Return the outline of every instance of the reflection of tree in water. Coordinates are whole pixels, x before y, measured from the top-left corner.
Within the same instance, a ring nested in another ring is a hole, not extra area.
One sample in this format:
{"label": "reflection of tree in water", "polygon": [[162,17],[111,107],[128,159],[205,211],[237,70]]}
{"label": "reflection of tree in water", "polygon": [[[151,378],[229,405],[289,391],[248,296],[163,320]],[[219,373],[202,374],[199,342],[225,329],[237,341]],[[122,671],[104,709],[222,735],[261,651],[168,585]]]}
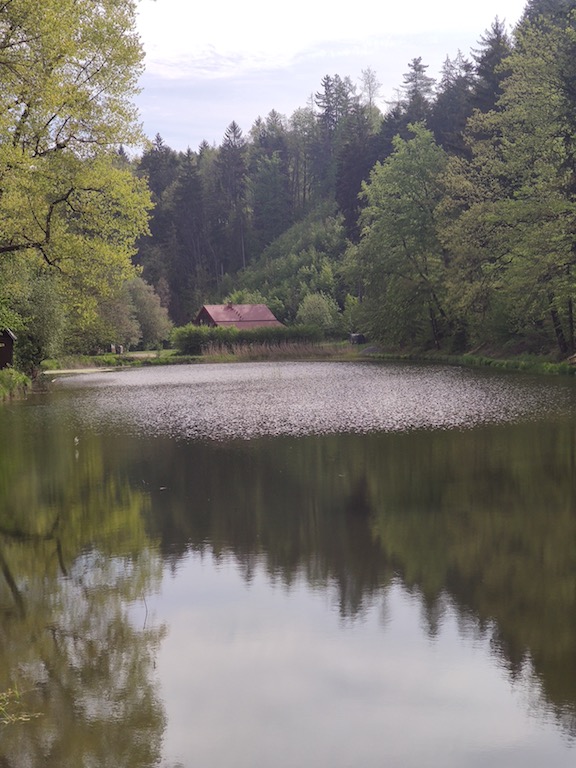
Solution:
{"label": "reflection of tree in water", "polygon": [[339,438],[323,438],[302,441],[288,440],[228,446],[166,443],[159,452],[152,443],[143,467],[138,470],[150,485],[153,511],[164,551],[170,556],[177,557],[190,550],[209,553],[218,558],[231,553],[236,559],[243,577],[250,581],[257,565],[265,568],[270,578],[288,586],[305,577],[313,586],[335,589],[342,616],[352,616],[362,611],[371,599],[378,596],[391,574],[370,531],[371,508],[369,479],[347,465],[347,458],[339,454]]}
{"label": "reflection of tree in water", "polygon": [[491,638],[491,647],[507,667],[512,678],[522,676],[546,711],[551,708],[568,733],[575,733],[576,691],[576,573],[573,436],[570,426],[537,424],[454,432],[264,440],[230,446],[165,445],[160,464],[157,452],[145,458],[145,474],[153,490],[170,484],[166,491],[152,490],[153,511],[164,550],[175,555],[191,549],[220,555],[232,552],[248,580],[258,563],[275,579],[289,585],[304,575],[312,585],[335,589],[342,616],[355,616],[372,600],[379,599],[395,573],[420,600],[424,626],[431,638],[440,632],[445,616],[455,611],[463,634]]}
{"label": "reflection of tree in water", "polygon": [[[523,680],[534,696],[531,705],[550,712],[568,733],[576,736],[576,549],[576,496],[574,492],[574,434],[570,425],[533,425],[488,429],[446,436],[423,435],[412,443],[398,441],[397,452],[405,448],[404,471],[385,472],[374,502],[378,509],[372,527],[386,557],[397,566],[405,583],[420,593],[425,623],[431,636],[438,632],[447,603],[458,614],[461,633],[489,638],[491,648],[504,663],[512,680]],[[409,464],[418,470],[418,483],[414,479]]]}
{"label": "reflection of tree in water", "polygon": [[0,750],[10,765],[75,766],[153,766],[159,761],[164,715],[153,684],[154,659],[162,636],[162,629],[135,626],[129,616],[129,604],[137,598],[133,585],[142,581],[145,572],[151,573],[155,566],[144,552],[138,559],[107,558],[91,551],[79,557],[73,565],[71,575],[59,585],[28,583],[26,587],[27,618],[2,622],[3,663],[19,670],[19,684],[30,690],[25,700],[30,709],[41,713],[41,717],[4,733]]}
{"label": "reflection of tree in water", "polygon": [[[69,439],[58,445],[58,435],[53,436],[53,446],[42,455],[44,473],[32,456],[13,456],[20,450],[30,450],[30,446],[11,445],[12,454],[0,456],[0,686],[6,688],[13,684],[24,690],[26,706],[41,717],[3,729],[0,747],[0,765],[13,768],[27,765],[66,768],[93,766],[151,766],[159,764],[165,717],[154,683],[154,659],[163,634],[163,628],[136,625],[130,614],[131,606],[141,601],[160,581],[161,561],[143,527],[148,498],[130,489],[119,473],[105,463],[102,448],[97,441],[82,446],[78,456],[68,450]],[[62,465],[54,472],[53,461]]]}
{"label": "reflection of tree in water", "polygon": [[[0,672],[18,669],[38,684],[32,706],[44,711],[44,717],[4,734],[0,753],[14,767],[20,754],[44,765],[90,765],[129,765],[128,752],[141,749],[136,765],[152,765],[159,754],[164,717],[153,686],[153,657],[162,632],[157,629],[137,628],[128,620],[129,605],[152,590],[161,566],[152,543],[158,536],[163,557],[175,561],[191,551],[219,557],[234,555],[246,580],[259,568],[288,586],[305,577],[311,585],[333,591],[343,617],[357,617],[373,600],[380,600],[392,578],[398,575],[421,602],[424,626],[432,638],[440,632],[446,614],[456,611],[463,635],[490,637],[494,651],[516,678],[529,679],[535,708],[545,708],[573,735],[576,706],[576,667],[574,437],[568,425],[546,426],[539,424],[461,432],[291,438],[216,445],[102,436],[80,444],[77,459],[67,434],[40,435],[40,443],[14,444],[0,456]],[[133,732],[136,745],[126,743],[126,730]]]}

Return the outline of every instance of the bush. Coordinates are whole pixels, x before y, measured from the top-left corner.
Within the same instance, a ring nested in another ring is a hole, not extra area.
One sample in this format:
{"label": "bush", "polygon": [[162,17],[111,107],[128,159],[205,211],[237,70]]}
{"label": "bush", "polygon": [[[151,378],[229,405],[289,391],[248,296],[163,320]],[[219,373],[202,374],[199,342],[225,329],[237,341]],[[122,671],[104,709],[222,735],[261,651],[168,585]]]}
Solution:
{"label": "bush", "polygon": [[315,326],[325,333],[336,333],[342,330],[343,323],[338,306],[333,298],[323,293],[312,293],[305,296],[299,306],[296,319],[297,322],[309,326]]}
{"label": "bush", "polygon": [[196,326],[192,324],[174,328],[171,334],[171,345],[176,348],[180,354],[187,355],[200,355],[202,352],[202,346],[209,343],[208,333],[209,329],[204,326]]}
{"label": "bush", "polygon": [[58,370],[62,368],[62,366],[59,361],[60,360],[54,359],[46,359],[40,362],[40,367],[43,372]]}

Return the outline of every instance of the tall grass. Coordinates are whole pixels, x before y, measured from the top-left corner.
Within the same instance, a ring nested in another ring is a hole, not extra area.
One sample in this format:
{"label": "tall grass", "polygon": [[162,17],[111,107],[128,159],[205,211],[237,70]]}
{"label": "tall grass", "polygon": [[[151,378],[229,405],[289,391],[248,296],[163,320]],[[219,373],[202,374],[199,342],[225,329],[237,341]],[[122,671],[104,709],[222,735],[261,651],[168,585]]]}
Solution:
{"label": "tall grass", "polygon": [[279,344],[272,344],[264,342],[248,344],[243,343],[235,344],[223,344],[212,341],[203,348],[202,357],[202,362],[219,362],[299,360],[347,359],[350,355],[347,347],[337,343],[321,343],[292,341]]}
{"label": "tall grass", "polygon": [[242,345],[253,347],[257,345],[280,346],[293,343],[307,343],[318,342],[323,338],[320,329],[303,326],[294,326],[260,327],[249,329],[239,329],[235,327],[220,327],[198,326],[190,324],[185,326],[174,329],[171,336],[172,343],[180,355],[199,355],[214,345],[232,349]]}
{"label": "tall grass", "polygon": [[30,379],[24,374],[11,368],[0,369],[0,402],[11,397],[23,395],[26,391],[30,384]]}

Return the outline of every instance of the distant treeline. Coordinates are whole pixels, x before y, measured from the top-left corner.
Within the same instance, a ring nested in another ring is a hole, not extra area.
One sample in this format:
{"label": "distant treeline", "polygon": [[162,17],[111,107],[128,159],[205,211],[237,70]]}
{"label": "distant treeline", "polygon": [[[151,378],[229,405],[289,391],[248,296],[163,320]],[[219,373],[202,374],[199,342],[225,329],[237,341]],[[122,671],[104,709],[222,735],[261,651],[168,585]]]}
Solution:
{"label": "distant treeline", "polygon": [[137,173],[147,178],[155,203],[149,236],[140,240],[137,259],[176,324],[185,324],[206,300],[265,301],[284,322],[292,322],[308,294],[322,294],[347,312],[346,330],[362,330],[391,346],[418,346],[460,351],[481,345],[566,356],[574,351],[573,307],[576,246],[574,195],[576,191],[576,20],[572,3],[565,0],[530,0],[517,27],[509,32],[497,18],[469,54],[447,58],[437,83],[420,57],[409,62],[397,100],[384,115],[376,105],[380,88],[375,71],[363,70],[359,88],[348,77],[325,75],[312,103],[287,118],[272,110],[265,119],[258,118],[245,137],[237,123],[231,122],[220,145],[179,153],[166,146],[159,135],[137,164]]}

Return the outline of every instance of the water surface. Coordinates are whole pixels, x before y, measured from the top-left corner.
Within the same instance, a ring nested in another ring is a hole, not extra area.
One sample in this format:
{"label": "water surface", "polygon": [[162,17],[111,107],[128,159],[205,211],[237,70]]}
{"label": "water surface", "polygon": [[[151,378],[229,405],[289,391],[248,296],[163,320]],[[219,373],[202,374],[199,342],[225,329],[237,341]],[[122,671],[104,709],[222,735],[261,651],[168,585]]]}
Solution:
{"label": "water surface", "polygon": [[2,408],[0,418],[0,689],[18,684],[29,711],[41,716],[0,730],[0,764],[8,766],[163,766],[403,766],[572,766],[576,755],[576,628],[575,391],[572,381],[429,366],[324,363],[194,366],[78,376],[56,383],[51,392]]}
{"label": "water surface", "polygon": [[117,419],[139,433],[168,435],[175,437],[221,439],[351,432],[402,431],[417,429],[469,427],[481,423],[498,423],[563,413],[574,406],[574,388],[553,384],[534,386],[532,377],[500,376],[458,367],[389,365],[346,363],[277,363],[222,365],[179,366],[88,375],[63,381],[63,386],[74,395],[66,399],[65,408],[81,412],[81,421],[95,427],[114,424]]}

